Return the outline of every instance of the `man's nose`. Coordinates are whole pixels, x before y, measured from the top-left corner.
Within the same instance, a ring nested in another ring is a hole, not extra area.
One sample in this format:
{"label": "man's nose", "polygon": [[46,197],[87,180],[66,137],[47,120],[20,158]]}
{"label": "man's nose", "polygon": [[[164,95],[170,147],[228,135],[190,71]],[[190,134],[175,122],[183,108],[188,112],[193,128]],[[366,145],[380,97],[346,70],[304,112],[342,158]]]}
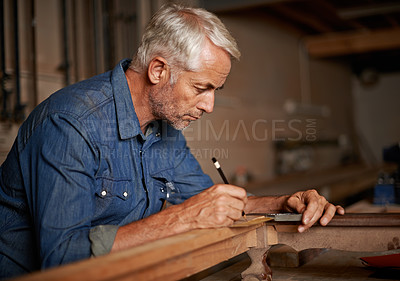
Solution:
{"label": "man's nose", "polygon": [[197,105],[197,108],[207,113],[209,113],[213,112],[214,102],[215,96],[215,92],[213,91],[209,91],[203,95],[201,99]]}

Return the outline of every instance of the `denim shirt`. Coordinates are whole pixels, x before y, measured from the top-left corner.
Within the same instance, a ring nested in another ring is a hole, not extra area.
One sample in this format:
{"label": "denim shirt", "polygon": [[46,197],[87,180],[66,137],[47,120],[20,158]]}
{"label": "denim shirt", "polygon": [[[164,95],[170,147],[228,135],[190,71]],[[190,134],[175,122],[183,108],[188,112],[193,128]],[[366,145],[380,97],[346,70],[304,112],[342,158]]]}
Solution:
{"label": "denim shirt", "polygon": [[181,132],[174,129],[164,122],[153,122],[146,134],[142,133],[134,108],[124,71],[129,66],[129,60],[124,60],[111,71],[67,87],[55,93],[37,107],[23,124],[8,156],[0,169],[0,277],[7,277],[91,257],[90,230],[97,226],[108,225],[122,226],[160,211],[169,187],[177,192],[169,197],[170,203],[178,203],[211,186],[212,180],[204,173],[191,153]]}

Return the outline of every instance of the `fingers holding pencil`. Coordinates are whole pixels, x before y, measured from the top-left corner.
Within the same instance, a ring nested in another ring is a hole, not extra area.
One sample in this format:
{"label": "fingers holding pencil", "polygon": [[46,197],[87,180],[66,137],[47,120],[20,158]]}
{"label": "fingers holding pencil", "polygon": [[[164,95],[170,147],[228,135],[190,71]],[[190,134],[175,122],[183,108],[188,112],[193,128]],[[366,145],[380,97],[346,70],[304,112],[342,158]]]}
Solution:
{"label": "fingers holding pencil", "polygon": [[[215,167],[219,173],[222,179],[225,184],[229,184],[229,183],[223,172],[222,168],[218,161],[214,156],[212,159],[212,160],[214,164]],[[247,221],[246,215],[243,209],[242,214],[242,215]]]}

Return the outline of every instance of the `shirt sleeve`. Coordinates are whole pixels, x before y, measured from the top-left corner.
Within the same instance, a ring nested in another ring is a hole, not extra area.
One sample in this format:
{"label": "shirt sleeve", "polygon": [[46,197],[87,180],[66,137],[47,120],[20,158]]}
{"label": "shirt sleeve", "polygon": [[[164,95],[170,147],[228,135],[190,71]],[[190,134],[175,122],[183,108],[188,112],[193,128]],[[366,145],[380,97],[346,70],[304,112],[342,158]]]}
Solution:
{"label": "shirt sleeve", "polygon": [[117,232],[117,231],[119,227],[114,225],[100,225],[95,227],[94,227],[90,230],[89,237],[89,238],[91,242],[91,250],[92,256],[99,256],[107,254],[111,251]]}
{"label": "shirt sleeve", "polygon": [[212,186],[213,184],[212,180],[208,175],[204,173],[200,165],[191,152],[189,147],[187,146],[186,141],[183,135],[180,132],[176,144],[178,147],[175,151],[175,155],[174,184],[179,191],[181,195],[180,201],[187,199],[199,193]]}
{"label": "shirt sleeve", "polygon": [[22,171],[26,188],[28,203],[32,216],[42,269],[91,257],[91,243],[89,239],[89,234],[95,210],[94,197],[95,175],[98,161],[95,147],[91,144],[89,135],[81,123],[72,117],[55,114],[47,118],[36,127],[29,139],[25,142],[23,129],[19,135],[19,144],[23,149],[19,154]]}

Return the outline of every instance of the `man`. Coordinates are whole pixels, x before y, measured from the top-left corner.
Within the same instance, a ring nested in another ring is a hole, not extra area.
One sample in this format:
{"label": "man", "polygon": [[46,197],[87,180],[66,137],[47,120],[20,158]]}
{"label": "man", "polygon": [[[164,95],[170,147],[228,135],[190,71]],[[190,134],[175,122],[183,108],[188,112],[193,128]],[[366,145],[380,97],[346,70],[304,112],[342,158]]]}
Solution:
{"label": "man", "polygon": [[[344,213],[343,208],[329,203],[315,191],[298,192],[291,196],[271,197],[247,197],[244,188],[221,184],[214,185],[191,154],[180,131],[206,113],[213,112],[215,90],[223,86],[231,68],[231,58],[238,59],[240,55],[235,41],[217,17],[203,10],[170,5],[162,8],[152,19],[145,31],[142,42],[132,62],[124,60],[111,71],[65,88],[55,93],[35,109],[21,127],[12,149],[0,169],[0,226],[0,267],[2,277],[9,277],[123,249],[193,229],[227,226],[240,218],[242,212],[267,212],[292,211],[303,213],[303,223],[298,230],[303,231],[319,221],[325,226],[336,212]],[[167,198],[173,203],[180,203],[161,211],[163,203]],[[175,196],[167,190],[174,190]]]}

